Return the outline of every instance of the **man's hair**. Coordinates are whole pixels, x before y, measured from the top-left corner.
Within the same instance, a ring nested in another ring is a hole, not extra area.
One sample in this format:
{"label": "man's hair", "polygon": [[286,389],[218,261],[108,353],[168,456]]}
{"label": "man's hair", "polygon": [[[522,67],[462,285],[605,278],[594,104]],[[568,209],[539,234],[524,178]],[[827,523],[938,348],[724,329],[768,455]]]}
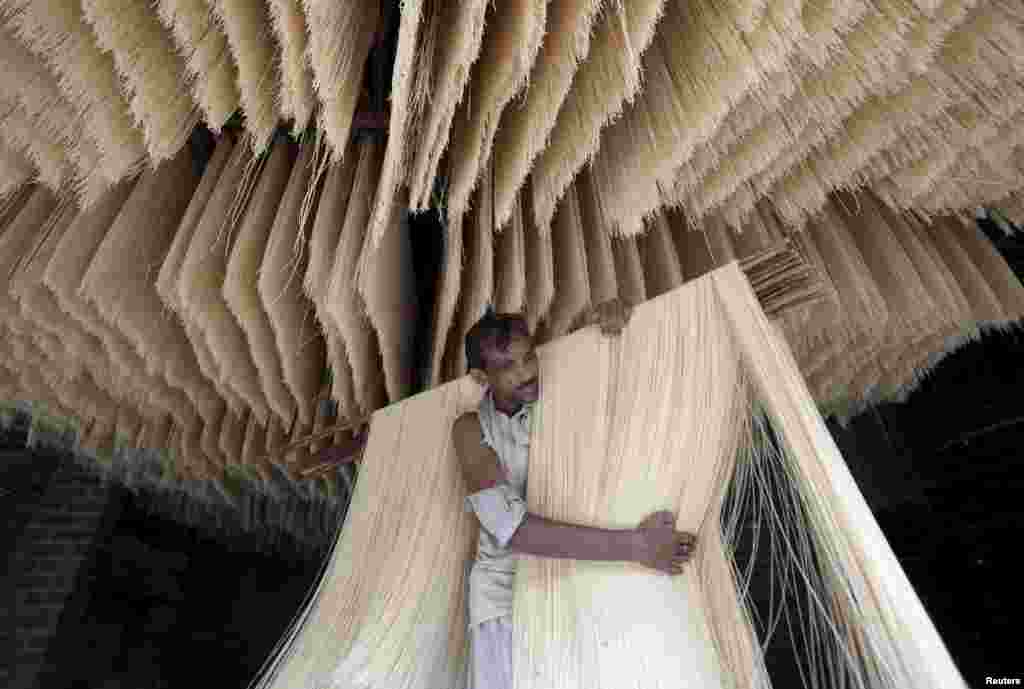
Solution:
{"label": "man's hair", "polygon": [[507,348],[513,336],[530,337],[529,327],[524,317],[520,314],[495,313],[489,308],[486,314],[469,330],[465,338],[465,348],[469,370],[477,369],[486,371],[486,363],[484,359],[484,349],[493,348],[503,351]]}

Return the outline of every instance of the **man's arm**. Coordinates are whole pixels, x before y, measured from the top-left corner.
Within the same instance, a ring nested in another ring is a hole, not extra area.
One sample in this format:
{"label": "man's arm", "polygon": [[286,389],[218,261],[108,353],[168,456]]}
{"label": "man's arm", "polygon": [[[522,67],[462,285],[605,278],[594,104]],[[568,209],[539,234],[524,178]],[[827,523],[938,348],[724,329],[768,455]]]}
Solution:
{"label": "man's arm", "polygon": [[[692,535],[675,531],[673,516],[666,511],[650,515],[637,529],[610,530],[558,522],[527,513],[507,544],[515,552],[546,557],[598,561],[638,562],[665,573],[678,574],[691,552],[695,540]],[[468,492],[472,494],[495,486],[504,479],[496,453],[484,444],[478,418],[475,414],[466,414],[455,422],[453,434]]]}

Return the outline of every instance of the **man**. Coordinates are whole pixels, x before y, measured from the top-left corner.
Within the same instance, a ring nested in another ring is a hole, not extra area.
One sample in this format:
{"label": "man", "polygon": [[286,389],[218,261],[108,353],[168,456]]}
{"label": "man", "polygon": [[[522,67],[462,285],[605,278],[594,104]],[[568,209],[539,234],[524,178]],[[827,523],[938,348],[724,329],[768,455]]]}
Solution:
{"label": "man", "polygon": [[[635,529],[616,531],[556,522],[528,513],[525,502],[531,410],[540,393],[539,368],[533,340],[523,316],[488,313],[467,334],[465,343],[470,375],[488,390],[477,412],[463,415],[453,425],[454,442],[468,491],[467,504],[477,515],[481,527],[476,558],[469,577],[470,652],[468,689],[512,689],[512,624],[513,583],[517,553],[593,561],[637,562],[670,575],[678,575],[696,543],[693,535],[674,531],[675,518],[669,511],[652,514]],[[594,318],[606,335],[618,335],[628,319],[629,311],[616,301],[599,307]]]}

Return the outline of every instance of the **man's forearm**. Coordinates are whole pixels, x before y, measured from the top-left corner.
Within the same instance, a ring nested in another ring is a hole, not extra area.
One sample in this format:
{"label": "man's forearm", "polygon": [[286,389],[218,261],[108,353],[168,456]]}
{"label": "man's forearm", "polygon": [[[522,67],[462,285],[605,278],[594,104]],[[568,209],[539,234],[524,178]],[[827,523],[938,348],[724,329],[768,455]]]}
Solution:
{"label": "man's forearm", "polygon": [[508,543],[512,551],[545,557],[598,561],[634,561],[637,556],[637,532],[633,530],[609,530],[557,522],[528,513]]}

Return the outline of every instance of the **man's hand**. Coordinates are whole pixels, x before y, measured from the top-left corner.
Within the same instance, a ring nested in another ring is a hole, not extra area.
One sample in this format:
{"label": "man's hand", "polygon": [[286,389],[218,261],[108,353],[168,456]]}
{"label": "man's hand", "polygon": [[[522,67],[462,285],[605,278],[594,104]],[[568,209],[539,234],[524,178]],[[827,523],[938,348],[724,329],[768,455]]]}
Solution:
{"label": "man's hand", "polygon": [[632,309],[620,299],[616,298],[598,305],[592,309],[589,320],[591,324],[598,324],[602,333],[607,336],[619,336],[631,317]]}
{"label": "man's hand", "polygon": [[689,560],[696,545],[696,535],[675,531],[675,515],[668,511],[661,511],[648,516],[636,529],[637,552],[634,561],[669,575],[682,574],[683,566]]}

